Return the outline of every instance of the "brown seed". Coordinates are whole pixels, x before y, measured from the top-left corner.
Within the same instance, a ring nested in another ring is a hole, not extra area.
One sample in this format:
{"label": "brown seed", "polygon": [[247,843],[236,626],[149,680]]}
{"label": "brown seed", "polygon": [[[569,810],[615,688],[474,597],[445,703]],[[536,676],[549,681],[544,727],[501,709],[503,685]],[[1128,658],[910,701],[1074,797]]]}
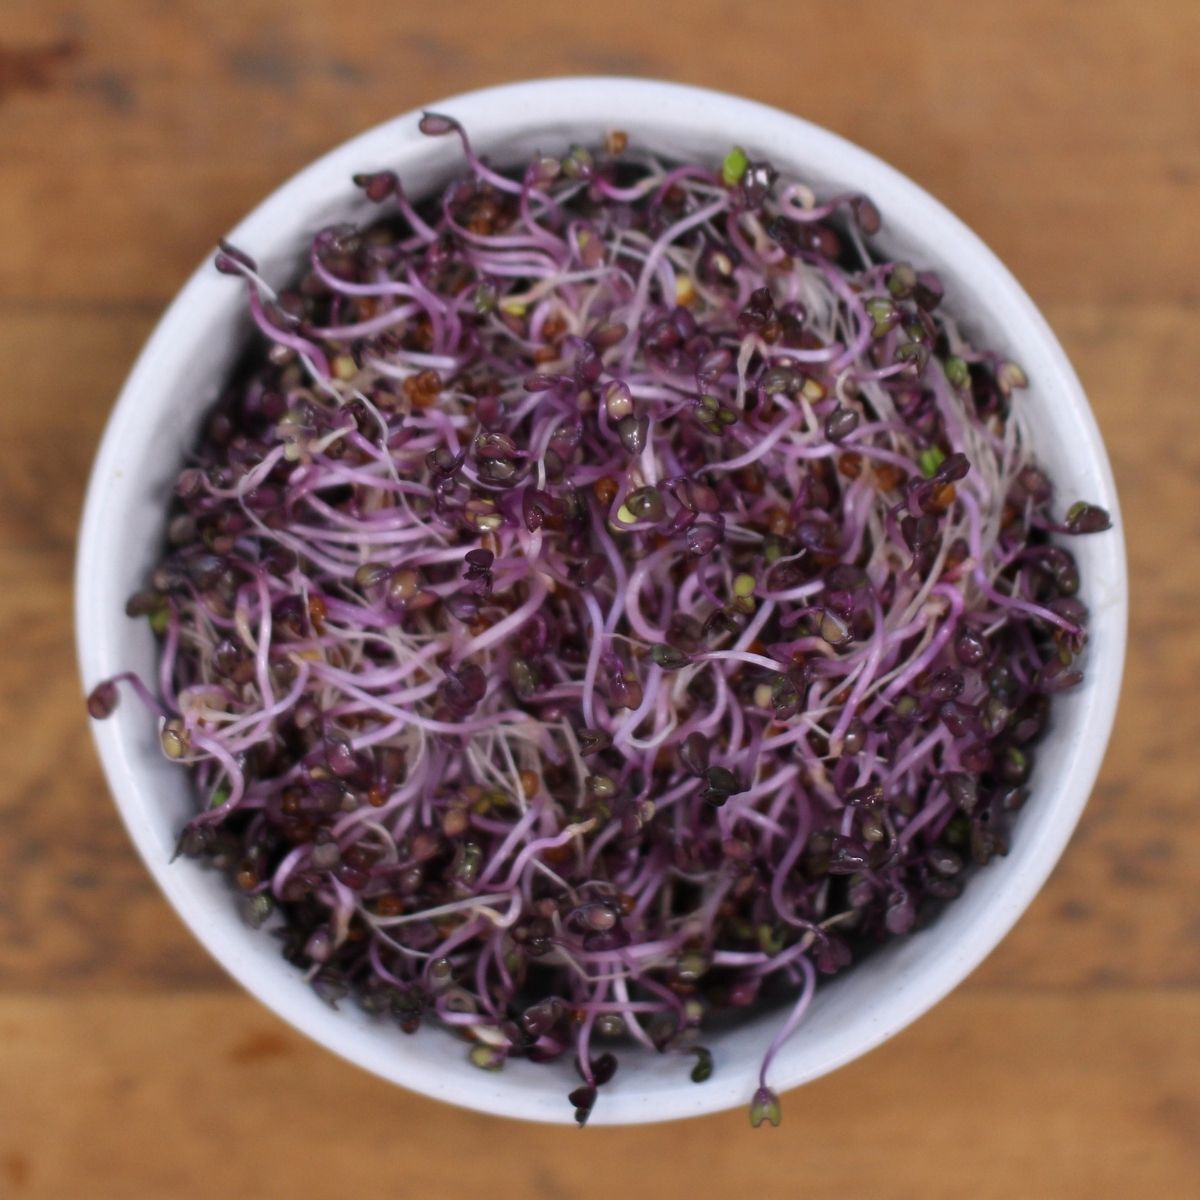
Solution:
{"label": "brown seed", "polygon": [[569,861],[573,855],[573,850],[569,844],[560,846],[547,848],[539,857],[550,866],[561,865]]}
{"label": "brown seed", "polygon": [[469,816],[463,808],[452,808],[445,813],[442,822],[442,831],[448,838],[455,838],[461,836],[469,827]]}
{"label": "brown seed", "polygon": [[375,807],[381,807],[387,802],[387,796],[383,789],[376,786],[371,786],[367,793],[367,801],[370,806]]}
{"label": "brown seed", "polygon": [[388,917],[401,915],[404,910],[404,902],[401,897],[389,893],[378,897],[376,901],[376,911],[378,915]]}
{"label": "brown seed", "polygon": [[415,569],[406,568],[394,572],[389,581],[388,588],[388,595],[390,599],[400,602],[412,600],[416,595],[420,587],[420,577]]}
{"label": "brown seed", "polygon": [[951,545],[946,555],[944,573],[952,572],[964,562],[967,556],[967,546],[965,542],[957,541]]}
{"label": "brown seed", "polygon": [[763,472],[756,464],[752,464],[737,471],[734,477],[740,489],[749,494],[754,495],[762,494],[764,486]]}
{"label": "brown seed", "polygon": [[438,373],[431,369],[427,369],[405,379],[403,385],[404,392],[414,406],[422,409],[430,407],[436,402],[441,390],[442,382]]}
{"label": "brown seed", "polygon": [[778,536],[782,536],[790,532],[793,526],[792,520],[786,510],[778,506],[774,506],[766,512],[767,528],[769,533]]}
{"label": "brown seed", "polygon": [[520,786],[523,793],[526,798],[531,798],[537,793],[540,781],[536,773],[529,770],[522,770],[519,775]]}
{"label": "brown seed", "polygon": [[320,595],[311,595],[308,601],[308,611],[310,620],[316,633],[324,634],[324,623],[327,616],[327,605]]}
{"label": "brown seed", "polygon": [[936,505],[943,510],[948,509],[953,503],[956,497],[956,490],[953,483],[947,483],[938,489],[934,495],[933,500]]}
{"label": "brown seed", "polygon": [[611,154],[620,154],[626,149],[628,142],[627,134],[623,131],[617,130],[613,130],[608,132],[605,136],[605,151]]}
{"label": "brown seed", "polygon": [[598,502],[607,507],[611,505],[618,491],[618,482],[611,477],[605,476],[596,481],[593,486],[593,492]]}
{"label": "brown seed", "polygon": [[861,475],[863,467],[862,455],[855,452],[848,452],[841,455],[838,460],[838,468],[840,473],[849,479],[856,479]]}
{"label": "brown seed", "polygon": [[424,315],[417,318],[412,328],[410,335],[411,349],[425,352],[429,352],[433,347],[432,326],[429,317]]}
{"label": "brown seed", "polygon": [[907,478],[906,472],[890,463],[881,463],[872,468],[877,486],[881,491],[892,491],[897,489]]}

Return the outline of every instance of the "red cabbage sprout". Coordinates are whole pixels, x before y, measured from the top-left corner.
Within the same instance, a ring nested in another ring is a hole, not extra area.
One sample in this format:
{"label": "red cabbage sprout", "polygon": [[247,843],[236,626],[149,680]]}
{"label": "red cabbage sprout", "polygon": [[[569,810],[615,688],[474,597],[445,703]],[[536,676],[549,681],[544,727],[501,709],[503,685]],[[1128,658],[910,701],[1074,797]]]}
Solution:
{"label": "red cabbage sprout", "polygon": [[581,1080],[568,1099],[583,1125],[625,1045],[684,1055],[698,1084],[721,1067],[703,1041],[719,1014],[781,1009],[749,1113],[754,1125],[781,1119],[770,1061],[800,1022],[818,983],[886,940],[906,936],[959,894],[971,867],[1005,852],[1056,692],[1078,685],[1087,616],[1074,557],[1054,537],[1103,531],[1108,514],[1081,501],[1055,517],[1053,485],[1031,455],[1017,365],[973,344],[945,308],[937,275],[878,252],[879,212],[864,195],[817,196],[736,148],[719,164],[662,162],[617,134],[505,172],[487,164],[452,117],[429,113],[421,130],[461,138],[466,169],[427,204],[415,206],[392,171],[356,176],[370,219],[320,230],[295,285],[276,291],[242,250],[222,243],[215,266],[242,284],[262,337],[210,416],[176,485],[162,560],[128,607],[162,638],[156,688],[127,676],[101,683],[87,700],[93,718],[112,713],[119,683],[131,684],[160,722],[162,751],[193,773],[200,804],[178,850],[228,873],[248,921],[280,936],[284,954],[331,1004],[346,996],[410,1033],[427,1020],[460,1033],[475,1066],[497,1071],[511,1058],[573,1061]]}

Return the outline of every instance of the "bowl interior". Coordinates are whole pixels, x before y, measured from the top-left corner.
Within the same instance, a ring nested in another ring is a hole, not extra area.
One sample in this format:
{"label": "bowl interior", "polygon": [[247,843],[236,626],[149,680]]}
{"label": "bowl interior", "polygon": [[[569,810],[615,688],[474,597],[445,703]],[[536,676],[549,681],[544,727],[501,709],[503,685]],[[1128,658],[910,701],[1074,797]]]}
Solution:
{"label": "bowl interior", "polygon": [[[949,306],[972,336],[1022,363],[1033,384],[1025,396],[1040,458],[1058,484],[1062,504],[1081,497],[1108,506],[1119,526],[1111,535],[1074,542],[1093,623],[1087,681],[1055,704],[1052,732],[1039,751],[1029,804],[1016,823],[1011,854],[974,876],[964,894],[929,928],[891,945],[819,990],[807,1017],[777,1058],[771,1080],[782,1091],[833,1069],[895,1033],[945,994],[990,951],[1028,904],[1058,857],[1091,790],[1111,725],[1123,662],[1126,605],[1124,556],[1112,474],[1081,388],[1056,340],[1019,285],[975,236],[927,194],[874,157],[825,131],[773,109],[701,89],[621,79],[567,79],[515,85],[460,97],[432,106],[462,119],[476,146],[502,164],[624,128],[635,143],[676,158],[720,159],[735,142],[823,192],[850,190],[871,194],[885,217],[880,243],[896,255],[942,272]],[[81,536],[77,584],[78,638],[85,685],[123,669],[154,679],[157,653],[145,623],[123,617],[125,598],[140,586],[158,551],[171,482],[249,334],[240,286],[204,265],[173,302],[136,364],[110,422],[93,472]],[[468,1065],[460,1042],[433,1028],[411,1037],[367,1018],[350,1003],[333,1013],[280,957],[275,940],[244,927],[223,879],[184,860],[168,866],[178,830],[193,810],[188,778],[160,756],[154,723],[132,702],[94,729],[109,782],[134,841],[163,889],[193,931],[230,973],[288,1021],[336,1052],[397,1083],[455,1103],[521,1118],[570,1121],[565,1095],[576,1079],[570,1066],[536,1067],[516,1060],[495,1076]],[[457,140],[423,138],[413,112],[357,137],[308,168],[265,201],[231,235],[276,283],[292,277],[313,231],[366,208],[349,179],[356,170],[397,169],[410,195],[421,197],[460,167]],[[717,1070],[702,1087],[688,1081],[690,1061],[629,1051],[593,1114],[597,1124],[676,1118],[745,1103],[755,1087],[758,1062],[781,1017],[767,1013],[711,1038]]]}

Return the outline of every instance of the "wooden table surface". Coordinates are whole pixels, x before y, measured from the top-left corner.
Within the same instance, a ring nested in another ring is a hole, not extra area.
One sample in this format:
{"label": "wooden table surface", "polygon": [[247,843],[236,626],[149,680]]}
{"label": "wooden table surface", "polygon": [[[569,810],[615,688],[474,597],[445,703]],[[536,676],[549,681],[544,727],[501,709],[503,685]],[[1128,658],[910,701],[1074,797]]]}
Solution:
{"label": "wooden table surface", "polygon": [[[604,4],[265,0],[0,0],[0,926],[0,1197],[530,1197],[550,1200],[607,1195],[890,1197],[1180,1197],[1200,1193],[1200,646],[1194,615],[1200,504],[1200,438],[1194,436],[1200,368],[1200,7],[1195,0],[772,4],[607,0]],[[334,143],[392,114],[472,86],[531,76],[590,71],[656,75],[738,91],[813,118],[881,154],[946,201],[1000,253],[1042,306],[1079,368],[1109,445],[1125,503],[1133,583],[1132,650],[1116,733],[1088,814],[1053,879],[1003,947],[949,1000],[881,1050],[787,1098],[784,1126],[753,1134],[741,1113],[640,1130],[536,1128],[462,1113],[384,1085],[311,1045],[235,988],[183,930],[132,851],[113,811],[86,733],[70,634],[70,573],[85,474],[116,390],[164,304],[224,230],[286,176]]]}

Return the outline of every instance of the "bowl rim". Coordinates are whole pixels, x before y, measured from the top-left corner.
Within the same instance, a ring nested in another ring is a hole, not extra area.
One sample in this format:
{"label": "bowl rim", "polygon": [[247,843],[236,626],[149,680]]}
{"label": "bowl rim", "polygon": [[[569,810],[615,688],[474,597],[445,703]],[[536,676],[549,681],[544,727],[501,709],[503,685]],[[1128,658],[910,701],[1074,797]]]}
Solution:
{"label": "bowl rim", "polygon": [[[228,236],[253,248],[253,230],[292,207],[304,212],[308,188],[334,170],[348,178],[356,163],[367,163],[419,138],[415,123],[428,108],[452,113],[471,129],[476,117],[552,107],[562,120],[602,128],[609,112],[630,126],[642,112],[670,111],[682,128],[684,113],[720,111],[725,121],[755,132],[757,143],[777,145],[790,135],[878,201],[885,214],[901,199],[978,267],[986,271],[1009,315],[1005,319],[1053,360],[1057,393],[1079,425],[1079,450],[1102,486],[1095,499],[1109,508],[1114,525],[1105,561],[1109,568],[1105,657],[1088,665],[1093,681],[1080,722],[1088,744],[1076,753],[1039,839],[1024,848],[1020,870],[1013,866],[1002,898],[970,942],[924,969],[925,986],[891,1006],[885,1017],[863,1028],[854,1042],[809,1058],[803,1069],[788,1071],[782,1054],[775,1072],[777,1091],[788,1090],[853,1060],[900,1031],[952,991],[996,946],[1032,901],[1061,855],[1095,782],[1113,724],[1124,662],[1128,600],[1124,541],[1113,475],[1095,420],[1069,360],[1030,297],[992,251],[942,204],[906,176],[866,150],[805,119],[742,97],[694,85],[616,76],[569,76],[513,82],[461,93],[386,120],[345,141],[290,177],[250,211]],[[235,940],[206,920],[183,873],[171,870],[148,831],[135,818],[129,792],[139,767],[101,722],[91,726],[109,788],[131,838],[164,895],[203,946],[239,984],[300,1032],[364,1069],[420,1093],[488,1113],[538,1121],[570,1122],[570,1111],[555,1091],[552,1106],[503,1088],[463,1090],[395,1067],[386,1056],[375,1057],[334,1023],[320,1022],[282,991],[266,988]],[[105,496],[120,459],[122,431],[134,416],[159,359],[171,356],[173,342],[204,289],[212,268],[207,256],[168,306],[139,353],[108,420],[89,479],[77,550],[75,589],[77,651],[85,687],[103,675],[103,616],[96,613],[97,582],[106,566],[98,551]],[[677,1092],[655,1094],[654,1108],[638,1104],[638,1096],[616,1096],[592,1118],[596,1124],[646,1123],[714,1112],[743,1103],[749,1097],[720,1086],[716,1077],[700,1089],[687,1082]]]}

